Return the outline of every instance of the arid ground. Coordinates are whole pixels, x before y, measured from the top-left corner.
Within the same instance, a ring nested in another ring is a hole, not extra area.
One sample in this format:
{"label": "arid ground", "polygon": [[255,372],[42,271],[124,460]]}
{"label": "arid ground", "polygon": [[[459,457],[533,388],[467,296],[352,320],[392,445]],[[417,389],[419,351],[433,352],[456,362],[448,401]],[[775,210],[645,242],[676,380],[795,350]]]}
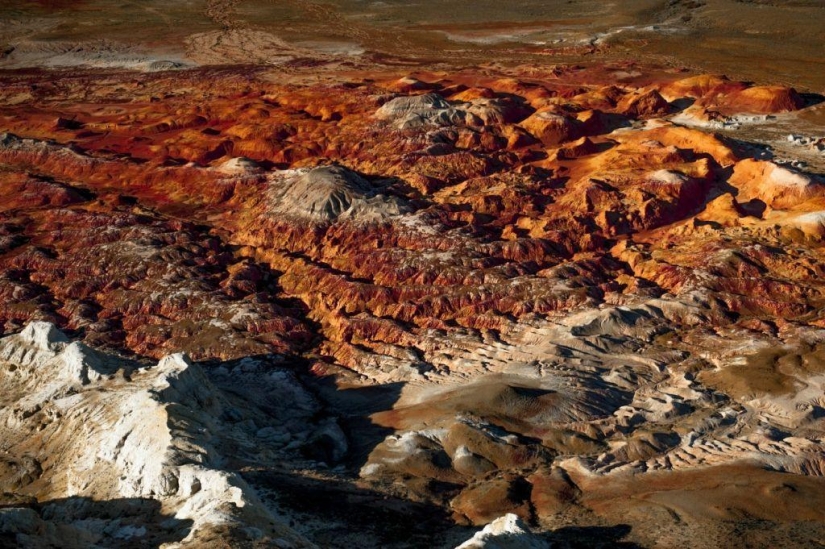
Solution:
{"label": "arid ground", "polygon": [[542,548],[549,547],[825,547],[825,4],[815,1],[395,1],[6,1],[0,10],[0,547]]}

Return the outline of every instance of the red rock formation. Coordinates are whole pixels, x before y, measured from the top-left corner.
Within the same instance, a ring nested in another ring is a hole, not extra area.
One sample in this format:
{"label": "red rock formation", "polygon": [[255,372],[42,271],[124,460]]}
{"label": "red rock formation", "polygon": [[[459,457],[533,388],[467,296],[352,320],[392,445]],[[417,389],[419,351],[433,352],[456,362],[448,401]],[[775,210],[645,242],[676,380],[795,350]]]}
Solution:
{"label": "red rock formation", "polygon": [[781,86],[755,86],[732,93],[726,94],[723,99],[719,102],[719,106],[731,110],[742,112],[764,113],[766,114],[792,111],[800,109],[804,104],[802,97],[792,88]]}
{"label": "red rock formation", "polygon": [[736,164],[729,183],[738,189],[737,202],[744,203],[754,200],[761,201],[771,208],[786,209],[800,204],[823,191],[808,177],[770,162],[746,159]]}
{"label": "red rock formation", "polygon": [[616,106],[616,110],[621,114],[634,117],[646,117],[666,114],[669,109],[669,103],[655,90],[649,90],[644,92],[634,93],[626,95],[620,100]]}
{"label": "red rock formation", "polygon": [[578,138],[580,134],[580,129],[577,121],[561,114],[558,114],[552,110],[540,110],[535,113],[525,120],[521,122],[521,126],[534,137],[539,140],[545,145],[550,146],[554,146]]}
{"label": "red rock formation", "polygon": [[[198,361],[283,353],[296,368],[308,361],[307,373],[346,385],[419,392],[396,408],[370,409],[370,421],[396,438],[369,441],[363,482],[447,507],[462,521],[479,525],[507,511],[544,521],[572,509],[611,512],[586,497],[599,491],[577,469],[607,474],[615,467],[651,469],[716,460],[681,448],[712,431],[720,436],[702,449],[711,457],[731,419],[781,408],[782,420],[816,432],[817,410],[809,393],[766,404],[760,400],[773,386],[745,384],[729,362],[751,343],[815,340],[806,330],[823,325],[822,214],[825,204],[815,179],[765,161],[745,158],[747,150],[722,137],[661,118],[694,99],[702,113],[771,112],[800,105],[793,91],[700,77],[664,84],[610,86],[602,71],[556,71],[522,80],[490,70],[434,78],[347,74],[347,85],[305,84],[286,76],[274,82],[233,68],[139,75],[78,75],[54,89],[43,74],[2,75],[0,102],[35,84],[39,93],[28,103],[4,109],[0,122],[0,242],[0,321],[9,333],[33,319],[51,320],[80,340],[151,358],[183,349]],[[738,460],[780,451],[782,467],[818,472],[820,465],[788,441],[744,441],[726,450]],[[758,365],[784,391],[797,390],[818,359],[801,357]],[[312,459],[329,454],[330,434],[305,450]],[[575,454],[582,462],[559,463]],[[730,340],[741,346],[719,351]],[[663,429],[681,433],[676,442]]]}

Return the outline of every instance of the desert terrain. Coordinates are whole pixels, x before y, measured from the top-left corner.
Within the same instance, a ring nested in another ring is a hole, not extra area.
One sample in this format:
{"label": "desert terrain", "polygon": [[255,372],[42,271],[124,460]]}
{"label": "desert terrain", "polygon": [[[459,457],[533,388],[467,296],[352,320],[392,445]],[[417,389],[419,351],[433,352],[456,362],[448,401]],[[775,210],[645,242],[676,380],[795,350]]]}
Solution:
{"label": "desert terrain", "polygon": [[825,547],[825,228],[825,6],[816,1],[420,2],[190,0],[164,2],[10,1],[0,13],[0,547],[267,547],[288,548]]}

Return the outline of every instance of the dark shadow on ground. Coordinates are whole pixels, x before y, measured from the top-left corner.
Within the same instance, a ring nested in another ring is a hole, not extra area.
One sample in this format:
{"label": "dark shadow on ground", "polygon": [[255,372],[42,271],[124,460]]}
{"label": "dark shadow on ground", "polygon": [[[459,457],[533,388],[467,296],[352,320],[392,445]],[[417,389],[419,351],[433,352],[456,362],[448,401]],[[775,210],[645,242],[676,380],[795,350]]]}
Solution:
{"label": "dark shadow on ground", "polygon": [[425,502],[414,502],[359,486],[354,482],[309,475],[302,476],[292,472],[267,469],[242,473],[244,478],[255,486],[270,490],[279,507],[287,511],[292,518],[292,526],[316,524],[309,536],[320,547],[336,548],[365,547],[430,548],[440,547],[439,540],[444,540],[449,532],[460,541],[471,537],[476,529],[456,526],[444,508]]}
{"label": "dark shadow on ground", "polygon": [[803,108],[809,107],[825,102],[825,95],[820,94],[816,93],[801,93],[800,95],[803,101]]}
{"label": "dark shadow on ground", "polygon": [[[292,517],[291,527],[314,525],[308,536],[321,547],[332,549],[358,547],[381,547],[403,549],[449,549],[469,539],[482,528],[455,525],[448,509],[428,502],[415,502],[360,486],[355,482],[326,478],[319,475],[299,475],[294,472],[265,469],[242,473],[246,480],[272,494],[272,500]],[[555,549],[606,549],[610,548],[639,549],[643,546],[625,540],[631,532],[631,525],[621,524],[610,526],[568,526],[543,534],[537,534],[535,538],[545,540]]]}
{"label": "dark shadow on ground", "polygon": [[554,549],[641,549],[642,546],[632,542],[622,541],[631,533],[631,525],[621,524],[612,526],[569,526],[558,529],[544,536]]}
{"label": "dark shadow on ground", "polygon": [[144,498],[126,498],[113,500],[97,501],[84,497],[72,497],[38,502],[4,494],[0,499],[0,548],[51,547],[66,549],[80,549],[88,547],[115,548],[157,548],[168,543],[180,542],[189,534],[192,520],[182,520],[162,513],[160,501]]}
{"label": "dark shadow on ground", "polygon": [[340,425],[347,436],[350,444],[349,454],[346,464],[352,471],[358,471],[367,461],[370,454],[394,430],[372,423],[371,414],[392,409],[399,398],[405,384],[400,382],[381,385],[360,387],[338,387],[333,376],[312,379],[312,388],[331,413],[338,416]]}

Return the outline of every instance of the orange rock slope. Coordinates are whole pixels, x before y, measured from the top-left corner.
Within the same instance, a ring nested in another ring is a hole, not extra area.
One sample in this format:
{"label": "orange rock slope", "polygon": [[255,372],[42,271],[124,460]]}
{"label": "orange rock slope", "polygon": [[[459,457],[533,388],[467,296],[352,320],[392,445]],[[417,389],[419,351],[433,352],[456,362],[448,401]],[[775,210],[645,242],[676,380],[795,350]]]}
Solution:
{"label": "orange rock slope", "polygon": [[[669,257],[679,254],[666,241],[700,239],[703,249],[726,248],[726,225],[756,244],[763,235],[791,238],[799,216],[817,211],[823,193],[810,177],[773,164],[745,159],[730,142],[708,133],[651,119],[676,110],[682,97],[756,110],[793,108],[792,89],[751,87],[711,77],[694,77],[640,88],[560,83],[472,77],[460,74],[396,92],[398,82],[349,83],[328,87],[281,85],[246,79],[241,74],[192,71],[163,76],[107,76],[92,85],[85,77],[65,78],[56,83],[33,76],[5,77],[2,149],[4,200],[4,321],[9,330],[32,318],[48,319],[84,334],[119,341],[142,355],[176,347],[224,315],[229,339],[189,351],[199,358],[235,356],[268,348],[297,351],[312,338],[304,315],[323,324],[365,314],[379,322],[401,322],[420,328],[497,328],[526,314],[548,314],[636,294],[677,291],[686,281],[679,268],[702,268],[689,260],[629,261],[628,255]],[[318,189],[279,192],[278,187],[302,183],[301,169],[337,165],[335,176],[320,172]],[[320,215],[310,209],[326,201],[335,205]],[[767,307],[763,314],[785,316],[783,308]],[[817,305],[811,292],[811,303],[794,303],[798,310]],[[743,94],[760,100],[756,103],[736,99]],[[566,281],[565,291],[547,280]]]}

